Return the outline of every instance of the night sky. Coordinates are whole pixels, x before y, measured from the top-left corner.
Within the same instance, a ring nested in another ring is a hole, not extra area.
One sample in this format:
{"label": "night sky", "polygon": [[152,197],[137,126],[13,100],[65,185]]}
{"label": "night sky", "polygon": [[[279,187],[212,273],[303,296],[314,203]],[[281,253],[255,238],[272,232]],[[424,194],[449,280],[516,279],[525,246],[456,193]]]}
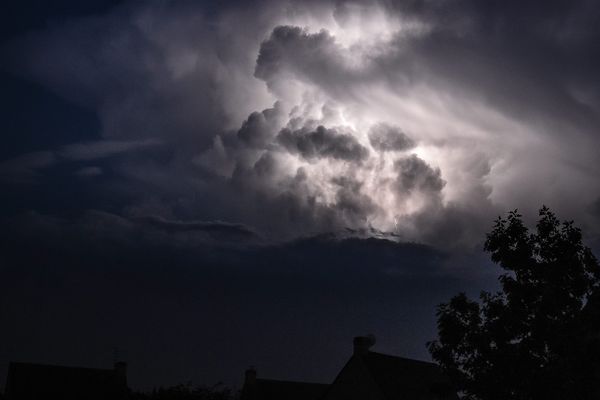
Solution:
{"label": "night sky", "polygon": [[435,306],[462,290],[471,295],[495,288],[498,271],[483,251],[483,242],[496,217],[517,208],[531,224],[544,203],[562,219],[574,219],[597,255],[600,243],[600,7],[593,1],[382,1],[29,1],[3,3],[0,13],[0,380],[2,387],[9,360],[110,368],[116,355],[129,363],[129,383],[135,390],[187,382],[240,386],[245,368],[256,365],[259,377],[331,382],[351,354],[352,336],[373,333],[379,352],[430,360],[424,343],[435,338]]}

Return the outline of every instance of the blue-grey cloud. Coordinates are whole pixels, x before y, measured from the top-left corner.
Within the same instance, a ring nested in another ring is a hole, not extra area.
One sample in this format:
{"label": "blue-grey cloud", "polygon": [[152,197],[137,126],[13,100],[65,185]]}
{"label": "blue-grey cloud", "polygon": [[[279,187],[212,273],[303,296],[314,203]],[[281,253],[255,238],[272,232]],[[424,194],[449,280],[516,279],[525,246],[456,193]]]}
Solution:
{"label": "blue-grey cloud", "polygon": [[89,166],[91,167],[86,167],[79,169],[76,173],[79,177],[86,178],[96,177],[102,175],[103,173],[102,169],[99,167],[93,166]]}
{"label": "blue-grey cloud", "polygon": [[112,156],[131,151],[139,150],[149,147],[160,145],[161,141],[154,139],[148,139],[137,141],[116,141],[112,140],[78,143],[71,144],[64,146],[58,151],[58,155],[69,160],[80,161],[89,161]]}
{"label": "blue-grey cloud", "polygon": [[[28,153],[0,162],[0,179],[6,182],[35,183],[40,178],[43,170],[67,162],[82,162],[93,161],[117,156],[158,146],[162,143],[155,139],[147,139],[139,141],[124,141],[104,140],[75,143],[62,146],[56,149]],[[84,167],[74,172],[80,176],[97,176],[103,172],[97,167]]]}
{"label": "blue-grey cloud", "polygon": [[55,154],[49,151],[39,151],[25,154],[11,159],[0,162],[0,180],[11,182],[18,182],[25,183],[35,181],[37,174],[37,170],[54,165],[57,161]]}

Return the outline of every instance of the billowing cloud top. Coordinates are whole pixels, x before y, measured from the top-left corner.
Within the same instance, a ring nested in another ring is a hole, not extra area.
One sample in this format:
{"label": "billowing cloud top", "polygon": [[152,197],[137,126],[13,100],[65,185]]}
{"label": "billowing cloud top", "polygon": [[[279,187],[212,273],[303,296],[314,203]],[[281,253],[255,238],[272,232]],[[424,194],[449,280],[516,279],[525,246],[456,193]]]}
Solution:
{"label": "billowing cloud top", "polygon": [[[71,21],[16,39],[4,46],[4,55],[11,55],[15,71],[44,84],[66,98],[96,111],[102,123],[101,140],[90,144],[78,143],[20,156],[0,163],[0,177],[7,181],[30,182],[51,164],[70,162],[87,181],[103,175],[103,169],[79,163],[115,154],[110,170],[128,183],[128,194],[139,184],[137,196],[128,196],[121,209],[134,218],[158,214],[170,220],[230,221],[252,227],[267,237],[288,237],[344,228],[392,231],[405,239],[456,246],[476,244],[496,214],[517,207],[528,213],[545,203],[567,217],[592,221],[584,228],[597,235],[600,155],[600,89],[598,83],[600,30],[594,20],[598,9],[587,1],[550,2],[536,8],[520,2],[493,9],[482,2],[287,1],[264,1],[251,4],[230,5],[209,14],[196,2],[125,4],[102,16]],[[18,171],[28,179],[14,179]]]}

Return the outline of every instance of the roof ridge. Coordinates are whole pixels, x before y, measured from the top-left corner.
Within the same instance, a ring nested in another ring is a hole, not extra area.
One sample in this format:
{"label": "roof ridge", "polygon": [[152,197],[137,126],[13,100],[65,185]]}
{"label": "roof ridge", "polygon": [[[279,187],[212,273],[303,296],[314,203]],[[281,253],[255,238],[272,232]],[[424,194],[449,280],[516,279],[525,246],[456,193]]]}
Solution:
{"label": "roof ridge", "polygon": [[327,386],[330,384],[326,383],[316,382],[297,381],[285,380],[273,379],[257,378],[256,381],[270,382],[285,383],[304,384],[323,385]]}
{"label": "roof ridge", "polygon": [[389,358],[418,363],[419,363],[431,366],[439,367],[439,365],[435,363],[422,360],[415,359],[398,356],[371,351],[370,350],[368,354],[367,352],[367,356],[372,355],[381,356]]}

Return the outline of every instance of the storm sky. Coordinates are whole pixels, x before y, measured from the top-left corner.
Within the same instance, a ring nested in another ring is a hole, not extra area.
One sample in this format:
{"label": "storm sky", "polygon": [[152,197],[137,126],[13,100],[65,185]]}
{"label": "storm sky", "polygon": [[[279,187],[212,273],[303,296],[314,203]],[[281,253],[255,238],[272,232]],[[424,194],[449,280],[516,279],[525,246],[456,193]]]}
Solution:
{"label": "storm sky", "polygon": [[372,332],[379,338],[379,350],[427,360],[424,343],[435,336],[435,305],[461,290],[473,293],[492,287],[496,272],[482,252],[482,244],[496,216],[518,208],[531,223],[544,203],[562,219],[574,219],[593,248],[600,246],[600,7],[593,1],[255,1],[221,2],[171,1],[97,1],[83,6],[71,1],[13,6],[5,13],[0,47],[2,92],[0,164],[1,205],[0,323],[10,328],[0,333],[2,364],[11,359],[98,366],[111,363],[112,347],[124,348],[134,386],[142,387],[186,381],[239,383],[244,368],[255,363],[261,376],[330,382],[349,354],[351,336]]}

